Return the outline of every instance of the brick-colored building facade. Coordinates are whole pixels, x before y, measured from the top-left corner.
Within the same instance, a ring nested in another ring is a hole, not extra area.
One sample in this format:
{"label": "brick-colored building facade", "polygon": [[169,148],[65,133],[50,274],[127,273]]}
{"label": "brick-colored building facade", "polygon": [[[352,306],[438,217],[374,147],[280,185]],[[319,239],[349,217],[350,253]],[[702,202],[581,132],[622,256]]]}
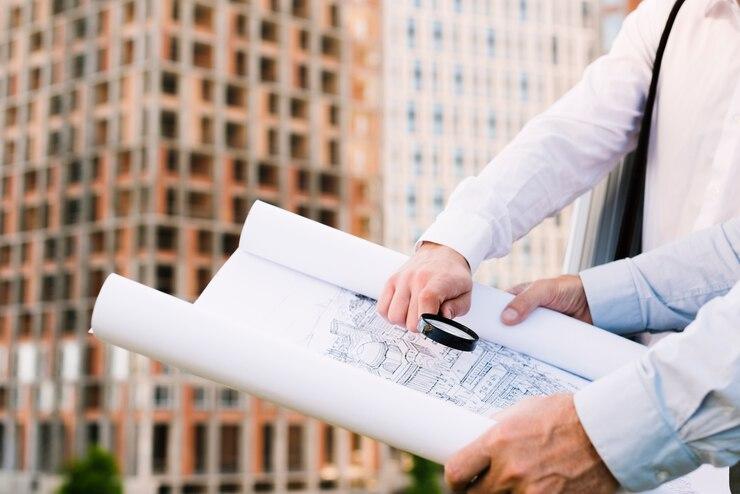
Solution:
{"label": "brick-colored building facade", "polygon": [[194,299],[237,244],[241,224],[253,200],[262,199],[364,237],[379,240],[379,11],[378,1],[299,0],[0,0],[0,492],[50,492],[60,465],[96,442],[115,453],[129,492],[235,492],[345,490],[391,491],[399,479],[396,456],[389,448],[100,343],[87,333],[91,308],[106,274],[114,271],[188,300]]}

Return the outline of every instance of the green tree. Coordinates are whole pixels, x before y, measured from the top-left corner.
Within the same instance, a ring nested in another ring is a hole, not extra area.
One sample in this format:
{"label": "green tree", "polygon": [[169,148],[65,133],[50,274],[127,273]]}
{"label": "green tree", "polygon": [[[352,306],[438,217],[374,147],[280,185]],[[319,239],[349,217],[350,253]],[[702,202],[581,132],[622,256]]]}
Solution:
{"label": "green tree", "polygon": [[113,456],[104,449],[97,447],[91,447],[84,458],[78,459],[73,461],[63,469],[64,480],[57,494],[122,494],[123,490],[120,476]]}
{"label": "green tree", "polygon": [[429,460],[414,455],[413,462],[413,466],[410,473],[412,479],[412,483],[406,491],[406,494],[441,494],[440,477],[442,470],[441,466]]}

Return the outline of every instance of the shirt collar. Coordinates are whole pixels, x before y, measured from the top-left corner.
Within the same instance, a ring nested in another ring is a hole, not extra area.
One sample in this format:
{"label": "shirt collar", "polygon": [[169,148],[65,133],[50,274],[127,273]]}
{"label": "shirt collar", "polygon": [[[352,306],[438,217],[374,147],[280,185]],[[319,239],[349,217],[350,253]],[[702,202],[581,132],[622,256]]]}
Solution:
{"label": "shirt collar", "polygon": [[734,7],[730,4],[735,4],[737,7],[737,0],[709,0],[706,7],[705,12],[706,16],[710,15],[715,9],[720,7],[722,4],[726,4],[730,8]]}

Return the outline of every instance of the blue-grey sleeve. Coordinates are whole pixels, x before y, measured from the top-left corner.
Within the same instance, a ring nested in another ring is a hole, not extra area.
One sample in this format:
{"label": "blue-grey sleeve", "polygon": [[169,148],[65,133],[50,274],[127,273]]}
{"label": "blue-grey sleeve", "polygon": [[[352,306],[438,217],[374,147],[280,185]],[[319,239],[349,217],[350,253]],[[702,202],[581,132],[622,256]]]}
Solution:
{"label": "blue-grey sleeve", "polygon": [[656,331],[683,329],[693,320],[699,308],[712,299],[725,294],[740,278],[740,218],[736,218],[722,224],[696,233],[633,258],[617,261],[580,272],[594,325],[619,334],[628,334],[647,330]]}
{"label": "blue-grey sleeve", "polygon": [[691,471],[704,463],[725,467],[740,461],[740,281],[726,295],[716,298],[701,308],[695,321],[682,332],[663,339],[653,347],[638,361],[586,386],[575,394],[576,410],[588,436],[609,469],[623,486],[632,491],[646,490]]}

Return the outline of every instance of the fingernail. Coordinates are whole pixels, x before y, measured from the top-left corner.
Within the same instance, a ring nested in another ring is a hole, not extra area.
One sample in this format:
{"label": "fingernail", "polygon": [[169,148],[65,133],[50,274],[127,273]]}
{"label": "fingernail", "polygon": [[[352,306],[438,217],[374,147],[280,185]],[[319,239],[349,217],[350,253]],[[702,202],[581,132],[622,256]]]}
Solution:
{"label": "fingernail", "polygon": [[515,309],[511,308],[506,308],[502,313],[501,318],[506,322],[512,322],[516,320],[518,316],[518,312]]}

